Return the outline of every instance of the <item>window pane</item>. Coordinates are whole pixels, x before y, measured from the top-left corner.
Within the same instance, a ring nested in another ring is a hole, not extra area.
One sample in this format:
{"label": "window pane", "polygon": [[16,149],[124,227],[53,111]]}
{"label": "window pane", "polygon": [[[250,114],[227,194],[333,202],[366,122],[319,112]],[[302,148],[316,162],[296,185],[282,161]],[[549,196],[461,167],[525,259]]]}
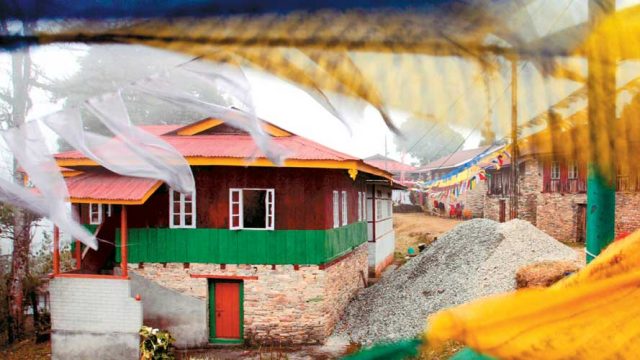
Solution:
{"label": "window pane", "polygon": [[192,209],[193,207],[192,203],[185,203],[184,210],[185,208],[185,214],[190,214],[192,213]]}
{"label": "window pane", "polygon": [[176,226],[180,226],[182,225],[180,219],[180,215],[178,214],[174,214],[173,219],[173,225]]}
{"label": "window pane", "polygon": [[239,214],[240,212],[240,204],[236,204],[238,203],[230,205],[232,206],[232,214]]}
{"label": "window pane", "polygon": [[266,228],[266,198],[267,190],[243,190],[242,194],[243,216],[243,228]]}
{"label": "window pane", "polygon": [[183,225],[186,226],[191,226],[193,223],[193,217],[190,215],[185,215],[184,217],[185,221]]}
{"label": "window pane", "polygon": [[240,226],[239,221],[239,216],[232,216],[231,223],[231,227],[238,227]]}

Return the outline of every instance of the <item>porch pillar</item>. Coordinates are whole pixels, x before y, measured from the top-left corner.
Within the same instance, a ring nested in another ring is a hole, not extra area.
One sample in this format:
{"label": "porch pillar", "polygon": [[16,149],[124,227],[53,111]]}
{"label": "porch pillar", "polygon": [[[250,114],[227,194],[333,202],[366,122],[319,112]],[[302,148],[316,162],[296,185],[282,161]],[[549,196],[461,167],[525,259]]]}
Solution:
{"label": "porch pillar", "polygon": [[126,205],[122,205],[121,210],[121,222],[120,226],[121,236],[120,235],[121,241],[121,260],[120,265],[121,267],[122,277],[127,278],[128,276],[128,259],[127,254],[128,256],[127,245],[128,236],[127,213]]}
{"label": "porch pillar", "polygon": [[59,228],[55,225],[54,224],[53,235],[53,274],[54,276],[60,274],[60,263],[59,242]]}
{"label": "porch pillar", "polygon": [[79,270],[81,269],[82,254],[81,243],[80,241],[76,240],[75,243],[75,253],[76,269]]}

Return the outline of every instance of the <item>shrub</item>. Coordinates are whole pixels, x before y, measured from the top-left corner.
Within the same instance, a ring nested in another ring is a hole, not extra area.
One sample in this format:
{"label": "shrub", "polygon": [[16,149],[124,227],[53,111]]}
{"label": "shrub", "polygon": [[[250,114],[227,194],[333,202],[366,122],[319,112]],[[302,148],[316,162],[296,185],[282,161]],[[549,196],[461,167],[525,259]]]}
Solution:
{"label": "shrub", "polygon": [[175,359],[174,348],[173,344],[175,340],[168,331],[156,329],[147,326],[143,326],[139,333],[142,339],[140,347],[141,355],[141,360],[171,360]]}

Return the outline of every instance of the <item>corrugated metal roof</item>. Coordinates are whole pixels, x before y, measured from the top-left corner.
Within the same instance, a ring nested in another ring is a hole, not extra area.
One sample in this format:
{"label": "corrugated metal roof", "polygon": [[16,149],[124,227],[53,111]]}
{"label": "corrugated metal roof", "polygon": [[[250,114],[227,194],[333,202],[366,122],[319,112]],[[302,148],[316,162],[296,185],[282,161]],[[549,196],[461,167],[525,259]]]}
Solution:
{"label": "corrugated metal roof", "polygon": [[[187,136],[165,135],[160,137],[176,148],[184,157],[247,158],[254,156],[258,158],[265,158],[264,154],[258,150],[252,138],[248,135],[199,135]],[[359,160],[354,157],[329,148],[305,138],[296,135],[287,137],[276,137],[272,138],[273,143],[283,149],[287,155],[287,159],[298,160]],[[78,151],[70,151],[57,154],[56,159],[81,159],[86,157]]]}
{"label": "corrugated metal roof", "polygon": [[438,169],[445,169],[460,166],[471,160],[475,157],[481,154],[491,148],[491,145],[485,146],[473,149],[458,151],[452,154],[449,154],[431,162],[426,165],[419,168],[419,171],[426,171]]}
{"label": "corrugated metal roof", "polygon": [[139,127],[148,132],[158,136],[167,134],[183,127],[185,126],[183,125],[143,125]]}
{"label": "corrugated metal roof", "polygon": [[364,159],[365,163],[376,167],[393,173],[408,172],[412,172],[417,170],[417,168],[413,166],[405,164],[390,158],[389,158],[379,154]]}
{"label": "corrugated metal roof", "polygon": [[119,201],[132,202],[143,202],[159,185],[161,181],[152,179],[122,176],[109,172],[92,172],[65,179],[72,202],[80,200],[99,200],[116,203]]}

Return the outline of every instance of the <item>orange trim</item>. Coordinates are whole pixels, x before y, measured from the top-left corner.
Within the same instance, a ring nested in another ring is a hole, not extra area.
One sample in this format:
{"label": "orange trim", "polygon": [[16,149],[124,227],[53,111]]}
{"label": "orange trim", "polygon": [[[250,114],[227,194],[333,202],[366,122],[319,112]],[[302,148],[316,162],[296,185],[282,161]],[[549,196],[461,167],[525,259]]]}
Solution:
{"label": "orange trim", "polygon": [[[348,170],[355,169],[362,172],[383,177],[391,181],[392,177],[391,173],[385,171],[367,164],[360,160],[297,160],[293,159],[284,161],[284,167],[301,168],[312,168],[341,169]],[[262,157],[251,162],[244,158],[216,157],[197,157],[186,157],[189,164],[193,166],[248,166],[277,167],[268,159]],[[98,164],[89,159],[58,159],[58,165],[66,167],[83,166],[97,166]],[[111,203],[104,200],[92,199],[80,201],[84,199],[78,199],[78,201],[71,201],[80,203],[99,202],[106,204]],[[142,203],[135,201],[129,202],[122,200],[123,201],[110,202],[116,204],[126,204],[134,205]]]}
{"label": "orange trim", "polygon": [[128,277],[117,275],[111,275],[89,274],[82,274],[66,273],[62,273],[60,274],[54,274],[49,277],[58,278],[78,278],[101,279],[110,279],[119,280],[128,279]]}
{"label": "orange trim", "polygon": [[258,276],[248,276],[228,275],[224,275],[202,274],[190,274],[191,279],[192,278],[201,278],[214,279],[218,279],[225,280],[223,279],[234,280],[258,280]]}
{"label": "orange trim", "polygon": [[271,135],[275,137],[287,137],[292,135],[292,133],[288,132],[287,131],[276,126],[268,123],[267,124],[266,122],[264,127],[266,132]]}
{"label": "orange trim", "polygon": [[83,171],[77,171],[73,170],[75,171],[63,171],[62,174],[64,178],[73,177],[79,175],[83,173]]}
{"label": "orange trim", "polygon": [[184,127],[178,130],[177,134],[181,136],[189,136],[197,134],[224,123],[224,121],[217,119],[207,119]]}
{"label": "orange trim", "polygon": [[136,200],[112,199],[86,198],[79,198],[71,197],[70,200],[71,203],[83,204],[95,203],[104,204],[127,205],[139,205],[144,204],[153,193],[162,185],[162,181],[157,181],[145,194],[141,199]]}
{"label": "orange trim", "polygon": [[[215,127],[224,123],[224,120],[209,118],[184,127],[178,130],[176,133],[181,136],[189,136],[198,134]],[[290,136],[293,134],[267,122],[263,122],[264,124],[263,129],[270,135],[276,137],[285,137]]]}

